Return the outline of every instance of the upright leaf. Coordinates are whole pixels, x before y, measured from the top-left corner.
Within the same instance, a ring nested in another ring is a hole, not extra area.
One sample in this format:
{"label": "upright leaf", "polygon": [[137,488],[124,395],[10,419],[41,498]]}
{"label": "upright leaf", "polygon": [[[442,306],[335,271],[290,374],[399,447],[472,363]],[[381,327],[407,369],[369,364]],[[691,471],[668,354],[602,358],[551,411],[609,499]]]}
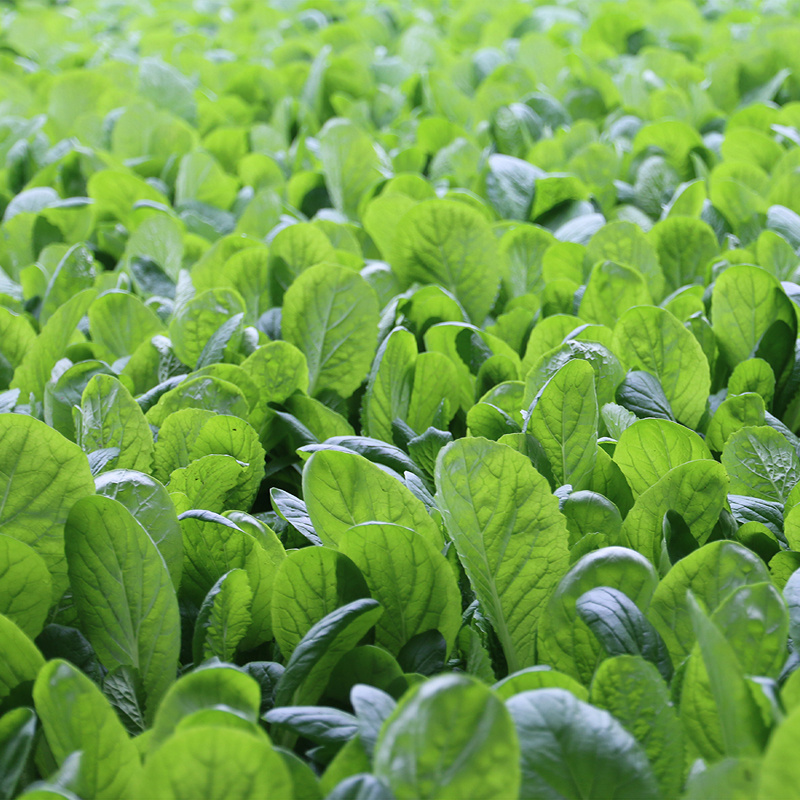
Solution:
{"label": "upright leaf", "polygon": [[457,440],[440,451],[436,467],[437,501],[461,561],[482,606],[500,640],[511,672],[535,663],[535,626],[543,610],[543,602],[560,579],[568,564],[568,534],[564,517],[559,513],[557,500],[550,492],[549,484],[533,467],[529,459],[505,445],[478,438]]}
{"label": "upright leaf", "polygon": [[152,716],[158,702],[174,679],[180,647],[180,621],[175,591],[164,561],[151,539],[123,505],[112,499],[99,496],[82,500],[73,507],[67,522],[65,540],[71,587],[83,629],[101,660],[108,669],[128,665],[137,668],[142,676]]}

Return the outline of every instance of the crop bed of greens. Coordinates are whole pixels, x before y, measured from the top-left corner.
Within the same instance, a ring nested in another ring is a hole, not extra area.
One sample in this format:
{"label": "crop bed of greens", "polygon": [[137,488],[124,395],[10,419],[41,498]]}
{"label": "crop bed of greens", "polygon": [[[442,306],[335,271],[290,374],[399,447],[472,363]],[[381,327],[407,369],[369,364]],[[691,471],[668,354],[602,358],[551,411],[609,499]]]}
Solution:
{"label": "crop bed of greens", "polygon": [[276,800],[799,798],[800,790],[800,376],[800,19],[791,3],[598,2],[246,0],[90,0],[48,5],[22,1],[0,14],[0,798]]}

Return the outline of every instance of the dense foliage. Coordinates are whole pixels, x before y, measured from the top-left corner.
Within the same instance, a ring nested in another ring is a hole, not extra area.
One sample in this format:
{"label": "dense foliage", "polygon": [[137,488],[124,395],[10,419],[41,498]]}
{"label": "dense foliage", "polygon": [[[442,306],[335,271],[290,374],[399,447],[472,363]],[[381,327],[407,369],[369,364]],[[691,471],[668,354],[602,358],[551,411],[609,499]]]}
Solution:
{"label": "dense foliage", "polygon": [[800,20],[792,3],[578,0],[551,5],[517,0],[274,0],[86,0],[48,5],[22,1],[0,13],[0,798],[395,800],[416,799],[800,798],[800,348]]}

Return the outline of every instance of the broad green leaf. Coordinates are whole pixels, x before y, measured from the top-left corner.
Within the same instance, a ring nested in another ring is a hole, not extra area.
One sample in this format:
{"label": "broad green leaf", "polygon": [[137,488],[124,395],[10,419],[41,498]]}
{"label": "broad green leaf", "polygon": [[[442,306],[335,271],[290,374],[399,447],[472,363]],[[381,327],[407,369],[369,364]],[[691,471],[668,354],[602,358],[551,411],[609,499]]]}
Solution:
{"label": "broad green leaf", "polygon": [[511,672],[535,663],[535,626],[543,610],[543,603],[562,576],[568,565],[568,535],[565,518],[561,515],[548,483],[533,467],[529,459],[505,445],[478,438],[458,440],[440,451],[436,467],[437,502],[460,559],[487,616],[499,638]]}
{"label": "broad green leaf", "polygon": [[750,496],[785,503],[793,487],[800,481],[800,460],[795,450],[782,434],[768,426],[742,428],[729,437],[723,449],[722,461],[730,480],[730,493]]}
{"label": "broad green leaf", "polygon": [[581,318],[593,323],[613,326],[620,316],[631,307],[651,304],[652,298],[645,277],[633,266],[626,266],[609,261],[605,261],[597,264],[593,269],[582,297],[578,313]]}
{"label": "broad green leaf", "polygon": [[65,303],[79,291],[92,288],[96,275],[96,266],[93,256],[86,246],[82,244],[77,244],[68,249],[58,264],[49,281],[42,300],[42,304],[39,314],[40,325],[44,325],[56,310]]}
{"label": "broad green leaf", "polygon": [[377,601],[366,598],[351,602],[330,613],[311,628],[296,647],[276,688],[274,700],[276,706],[313,704],[320,698],[327,684],[332,671],[342,656],[354,648],[381,616],[383,609]]}
{"label": "broad green leaf", "polygon": [[320,158],[328,189],[335,208],[350,217],[355,217],[360,199],[366,190],[385,175],[385,169],[370,136],[347,119],[330,119],[319,133]]}
{"label": "broad green leaf", "polygon": [[579,700],[588,701],[589,693],[585,687],[573,678],[563,673],[544,665],[530,667],[510,675],[494,684],[493,689],[501,699],[506,700],[519,693],[540,689],[557,688],[569,690]]}
{"label": "broad green leaf", "polygon": [[112,498],[122,504],[145,530],[155,544],[164,560],[172,578],[173,585],[177,588],[180,584],[182,568],[183,548],[181,530],[173,503],[165,487],[153,477],[133,470],[112,470],[103,474],[95,480],[97,494]]}
{"label": "broad green leaf", "polygon": [[362,419],[365,435],[392,442],[392,422],[396,419],[407,419],[412,392],[415,382],[415,363],[418,357],[415,337],[407,329],[395,328],[378,349],[370,375],[364,400]]}
{"label": "broad green leaf", "polygon": [[292,783],[289,772],[281,757],[266,739],[241,730],[218,726],[199,726],[178,732],[148,758],[142,773],[141,788],[142,796],[170,800],[194,800],[199,797],[209,800],[250,800],[255,797],[276,798],[292,796]]}
{"label": "broad green leaf", "polygon": [[[750,758],[734,759],[728,758],[710,765],[703,771],[692,775],[687,782],[685,800],[751,800],[757,796],[762,763],[762,759]],[[773,795],[769,793],[764,795],[758,794],[758,800],[766,800]],[[781,783],[781,790],[785,791],[785,785]]]}
{"label": "broad green leaf", "polygon": [[614,350],[629,368],[645,370],[658,378],[677,420],[691,428],[696,428],[705,410],[707,398],[710,392],[710,373],[707,360],[699,343],[691,333],[668,311],[653,307],[640,307],[628,310],[617,322],[614,335]]}
{"label": "broad green leaf", "polygon": [[607,711],[640,743],[648,757],[664,797],[677,797],[682,787],[685,758],[684,735],[679,718],[670,700],[668,687],[652,663],[634,655],[622,655],[605,660],[598,668],[591,685],[591,700],[594,705]]}
{"label": "broad green leaf", "polygon": [[775,394],[776,382],[775,374],[769,363],[761,358],[752,358],[741,362],[735,367],[728,381],[728,392],[730,396],[747,392],[755,392],[761,396],[766,406],[770,407]]}
{"label": "broad green leaf", "polygon": [[550,462],[555,480],[559,484],[569,483],[577,490],[588,488],[596,459],[598,412],[598,405],[594,389],[595,375],[591,365],[582,359],[574,359],[567,362],[545,385],[528,421],[527,430],[541,443]]}
{"label": "broad green leaf", "polygon": [[233,456],[221,455],[209,455],[194,460],[186,467],[176,469],[171,473],[167,484],[170,494],[186,497],[186,507],[204,509],[218,513],[228,509],[233,505],[229,499],[245,478],[246,470]]}
{"label": "broad green leaf", "polygon": [[665,289],[668,294],[685,285],[704,282],[706,265],[717,253],[719,249],[716,237],[711,227],[700,219],[680,216],[672,216],[658,223],[654,226],[650,235],[655,245],[659,261],[665,280]]}
{"label": "broad green leaf", "polygon": [[310,547],[291,552],[281,563],[274,577],[271,609],[273,634],[282,652],[288,659],[302,639],[315,624],[342,606],[361,598],[367,598],[371,596],[363,575],[347,555],[325,547]]}
{"label": "broad green leaf", "polygon": [[313,455],[305,464],[303,472],[303,493],[313,525],[324,544],[335,548],[347,530],[357,524],[370,522],[387,522],[410,528],[426,538],[437,547],[442,547],[442,535],[423,504],[400,482],[360,455],[329,450],[324,450]]}
{"label": "broad green leaf", "polygon": [[33,690],[34,702],[53,756],[59,766],[74,751],[82,752],[75,788],[80,796],[111,800],[127,798],[138,792],[138,781],[141,767],[137,749],[99,688],[76,668],[64,660],[57,659],[47,663],[40,671]]}
{"label": "broad green leaf", "polygon": [[580,619],[576,605],[579,598],[586,592],[596,587],[607,587],[621,591],[641,610],[647,608],[658,581],[654,569],[644,557],[634,551],[614,546],[588,553],[573,565],[550,596],[543,611],[537,634],[539,661],[565,673],[588,685],[597,665],[605,656],[605,651],[587,625]]}
{"label": "broad green leaf", "polygon": [[745,679],[745,675],[733,650],[720,629],[704,612],[691,592],[687,596],[688,608],[697,643],[709,677],[711,691],[720,721],[725,755],[736,757],[756,757],[762,752],[769,733],[766,723]]}
{"label": "broad green leaf", "polygon": [[466,676],[446,675],[426,681],[404,697],[382,728],[375,753],[375,774],[387,782],[397,800],[428,799],[450,797],[517,797],[520,777],[519,748],[511,717],[501,701],[483,684]]}
{"label": "broad green leaf", "polygon": [[40,651],[28,636],[10,619],[0,613],[0,700],[4,700],[10,694],[21,685],[33,682],[45,662]]}
{"label": "broad green leaf", "polygon": [[139,405],[121,382],[112,376],[99,374],[92,377],[83,393],[80,409],[76,414],[76,442],[88,454],[106,448],[119,448],[119,454],[109,462],[103,470],[118,469],[130,469],[145,472],[150,472],[154,449],[152,432]]}
{"label": "broad green leaf", "polygon": [[488,160],[488,171],[486,175],[486,196],[501,218],[527,221],[532,209],[535,193],[536,178],[543,174],[540,170],[522,159],[497,153],[490,156]]}
{"label": "broad green leaf", "polygon": [[766,271],[758,267],[746,265],[737,265],[725,270],[718,278],[714,286],[711,317],[715,334],[722,353],[731,368],[753,356],[762,337],[773,324],[779,321],[786,323],[792,331],[796,331],[797,324],[792,304],[783,291],[777,279]]}
{"label": "broad green leaf", "polygon": [[635,268],[645,277],[649,291],[656,302],[660,301],[663,294],[664,277],[655,248],[648,238],[635,223],[624,221],[615,221],[607,224],[593,236],[586,249],[586,255],[591,263],[608,260],[616,264]]}
{"label": "broad green leaf", "polygon": [[0,612],[17,625],[24,633],[32,638],[38,635],[44,626],[50,607],[52,596],[52,586],[50,574],[44,561],[32,548],[19,540],[5,535],[0,535]]}
{"label": "broad green leaf", "polygon": [[74,334],[78,323],[86,312],[96,295],[94,290],[88,289],[78,293],[54,312],[28,350],[14,373],[10,388],[19,388],[25,398],[30,393],[38,400],[43,400],[45,384],[50,380],[52,368],[63,355]]}
{"label": "broad green leaf", "polygon": [[687,599],[687,591],[691,591],[709,612],[713,613],[731,592],[742,586],[769,581],[769,574],[762,560],[751,551],[740,544],[728,541],[718,541],[707,544],[690,554],[674,565],[660,583],[653,596],[648,615],[666,643],[676,665],[689,655],[696,640]]}
{"label": "broad green leaf", "polygon": [[247,533],[231,521],[216,514],[201,514],[200,518],[182,515],[180,524],[183,532],[184,564],[180,593],[199,608],[208,593],[220,578],[232,569],[242,569],[246,571],[253,598],[250,610],[252,623],[246,635],[246,646],[253,647],[272,638],[271,602],[274,577],[278,564],[272,554],[263,548],[256,537]]}
{"label": "broad green leaf", "polygon": [[364,575],[372,597],[380,602],[386,611],[376,625],[376,642],[396,655],[412,637],[432,629],[438,630],[444,638],[449,652],[452,648],[461,623],[461,595],[452,569],[443,555],[427,540],[408,528],[384,523],[365,523],[352,527],[339,542],[340,551],[351,558]]}
{"label": "broad green leaf", "polygon": [[390,263],[404,284],[409,285],[415,281],[440,285],[452,293],[460,302],[476,325],[481,324],[491,308],[497,293],[500,277],[496,269],[497,253],[494,237],[487,223],[480,213],[463,203],[438,199],[423,202],[410,209],[398,222],[395,241]]}
{"label": "broad green leaf", "polygon": [[375,293],[365,280],[347,268],[330,265],[320,265],[305,271],[291,286],[285,296],[282,319],[283,337],[305,354],[308,365],[309,375],[309,394],[315,394],[325,389],[333,390],[343,397],[349,397],[358,387],[367,374],[377,346],[378,305]]}
{"label": "broad green leaf", "polygon": [[186,674],[173,683],[157,709],[153,724],[149,748],[151,753],[172,735],[183,719],[199,711],[214,709],[225,711],[249,722],[257,722],[261,700],[259,684],[249,675],[238,668],[231,665],[212,662]]}
{"label": "broad green leaf", "polygon": [[81,500],[71,510],[65,530],[65,545],[73,596],[83,629],[102,662],[108,669],[128,665],[139,669],[152,710],[175,678],[180,646],[180,621],[175,590],[165,564],[153,541],[122,504],[108,497],[98,496]]}
{"label": "broad green leaf", "polygon": [[14,371],[22,362],[36,340],[36,332],[27,318],[21,314],[17,314],[6,308],[0,308],[0,363],[0,387],[7,388],[13,376]]}
{"label": "broad green leaf", "polygon": [[520,224],[503,234],[498,245],[499,256],[506,262],[504,283],[508,285],[509,292],[512,297],[518,297],[534,292],[539,292],[543,287],[543,260],[546,252],[555,242],[553,235],[544,228],[528,224]]}
{"label": "broad green leaf", "polygon": [[0,717],[0,799],[9,800],[17,795],[16,789],[32,748],[37,726],[37,718],[32,709],[24,707],[12,710]]}
{"label": "broad green leaf", "polygon": [[111,291],[99,296],[92,304],[88,313],[90,329],[93,341],[98,343],[116,358],[131,356],[138,346],[164,330],[164,324],[152,309],[146,306],[135,296],[127,292]]}
{"label": "broad green leaf", "polygon": [[706,436],[706,441],[710,449],[717,452],[722,452],[727,441],[733,433],[747,427],[760,427],[766,425],[765,405],[762,397],[755,393],[750,392],[728,397],[720,404],[709,423]]}
{"label": "broad green leaf", "polygon": [[[187,366],[194,368],[200,358],[208,341],[217,330],[232,317],[245,311],[244,301],[239,293],[231,289],[219,288],[204,290],[184,304],[177,307],[170,321],[169,333],[176,356]],[[241,340],[241,330],[238,335],[231,338],[225,350],[225,358],[229,361],[238,350]]]}
{"label": "broad green leaf", "polygon": [[623,522],[622,534],[628,545],[644,555],[656,565],[660,563],[662,552],[663,520],[667,511],[674,511],[681,515],[698,543],[703,544],[708,540],[724,506],[728,490],[728,480],[724,467],[713,460],[702,459],[684,463],[673,468],[637,498],[633,508]]}
{"label": "broad green leaf", "polygon": [[615,798],[660,798],[660,792],[645,751],[632,735],[609,713],[576,699],[570,692],[562,689],[543,689],[514,695],[505,702],[517,728],[521,756],[522,776],[521,797],[563,798],[570,800],[611,800]]}
{"label": "broad green leaf", "polygon": [[0,419],[0,461],[4,466],[4,474],[0,474],[0,532],[30,545],[45,561],[53,579],[54,600],[66,589],[67,583],[64,555],[64,525],[71,507],[78,499],[94,493],[94,483],[85,454],[75,445],[40,421],[25,415],[1,414]]}
{"label": "broad green leaf", "polygon": [[278,340],[267,343],[260,347],[243,362],[241,367],[258,386],[261,401],[283,403],[294,391],[308,392],[308,368],[305,357],[301,351],[286,341]]}
{"label": "broad green leaf", "polygon": [[287,227],[279,232],[270,243],[269,260],[271,298],[274,303],[279,303],[283,300],[285,292],[298,276],[310,267],[323,263],[336,263],[335,249],[326,235],[319,229],[308,223],[298,223]]}
{"label": "broad green leaf", "polygon": [[613,457],[625,476],[636,498],[653,486],[673,468],[689,461],[712,458],[708,448],[700,436],[687,428],[672,421],[656,419],[641,419],[625,428],[618,437]]}
{"label": "broad green leaf", "polygon": [[146,412],[146,420],[149,425],[160,428],[169,416],[184,409],[195,408],[211,411],[218,414],[237,416],[245,420],[250,418],[250,405],[242,389],[231,382],[219,377],[211,375],[202,376],[198,375],[182,381],[176,386],[160,396],[155,404]]}
{"label": "broad green leaf", "polygon": [[772,735],[763,757],[757,794],[757,800],[768,800],[778,797],[794,800],[800,796],[800,784],[797,779],[800,774],[800,766],[795,755],[797,737],[800,733],[800,711],[796,707],[787,716]]}
{"label": "broad green leaf", "polygon": [[232,661],[237,648],[251,624],[250,606],[252,601],[252,595],[245,570],[234,569],[221,577],[208,593],[198,613],[193,640],[193,658],[196,665],[211,657],[216,657],[224,661]]}

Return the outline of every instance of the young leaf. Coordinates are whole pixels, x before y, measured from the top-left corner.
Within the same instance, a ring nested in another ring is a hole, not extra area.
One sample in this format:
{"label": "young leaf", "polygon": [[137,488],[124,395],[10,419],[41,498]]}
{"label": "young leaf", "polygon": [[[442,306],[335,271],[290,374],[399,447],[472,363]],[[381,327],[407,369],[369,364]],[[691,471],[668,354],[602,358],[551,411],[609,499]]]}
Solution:
{"label": "young leaf", "polygon": [[5,800],[10,800],[17,795],[16,790],[17,786],[25,767],[32,748],[37,727],[37,717],[31,708],[17,708],[0,717],[0,799]]}
{"label": "young leaf", "polygon": [[266,739],[247,732],[217,725],[192,728],[177,732],[148,758],[142,773],[141,796],[170,800],[195,800],[199,797],[209,800],[250,800],[255,797],[292,797],[292,785],[290,775],[281,757]]}
{"label": "young leaf", "polygon": [[[519,789],[519,747],[510,715],[499,699],[484,685],[472,678],[453,674],[431,679],[405,695],[382,728],[374,756],[374,773],[390,786],[397,800],[424,798],[480,796],[493,797],[507,795],[516,797]],[[447,748],[441,748],[437,742],[447,740]]]}
{"label": "young leaf", "polygon": [[82,753],[75,789],[83,796],[124,800],[137,792],[140,769],[140,760],[136,747],[129,738],[120,721],[98,687],[78,670],[66,661],[54,660],[45,665],[39,673],[33,691],[34,701],[51,751],[59,766],[76,750]]}
{"label": "young leaf", "polygon": [[313,626],[333,611],[358,599],[370,597],[370,592],[362,574],[347,555],[325,547],[310,547],[291,552],[281,563],[275,574],[273,583],[271,608],[273,633],[283,655],[289,658],[298,644]]}
{"label": "young leaf", "polygon": [[210,590],[203,602],[198,613],[193,639],[193,659],[196,666],[210,657],[216,657],[223,661],[232,661],[236,650],[246,633],[252,622],[250,607],[252,600],[252,593],[247,578],[247,573],[241,569],[233,569],[221,577]]}
{"label": "young leaf", "polygon": [[81,500],[71,510],[65,530],[65,542],[71,587],[83,629],[103,664],[110,669],[125,665],[137,668],[142,676],[152,714],[158,702],[175,677],[180,647],[180,620],[174,587],[161,555],[145,531],[123,505],[112,499],[98,496]]}
{"label": "young leaf", "polygon": [[670,700],[668,687],[653,665],[636,656],[621,655],[604,661],[599,667],[592,681],[591,698],[593,704],[611,713],[642,746],[647,754],[664,797],[677,797],[682,787],[685,757],[684,735],[679,718]]}
{"label": "young leaf", "polygon": [[340,551],[351,558],[364,575],[372,597],[379,601],[386,611],[376,626],[376,642],[396,655],[411,638],[434,628],[444,636],[446,652],[451,649],[461,624],[461,597],[452,568],[434,545],[417,533],[407,528],[386,523],[363,523],[348,530],[339,542]]}
{"label": "young leaf", "polygon": [[43,558],[52,575],[54,595],[60,596],[67,587],[63,532],[68,513],[76,500],[94,493],[94,483],[85,454],[74,444],[39,420],[26,415],[2,414],[0,418],[0,461],[5,465],[0,480],[0,531],[29,545]]}
{"label": "young leaf", "polygon": [[17,625],[24,633],[32,638],[38,635],[44,626],[52,599],[52,588],[50,574],[44,561],[32,548],[17,539],[4,535],[0,535],[0,612]]}
{"label": "young leaf", "polygon": [[313,395],[325,389],[333,390],[343,397],[349,397],[358,387],[367,374],[377,347],[378,305],[375,293],[362,277],[347,268],[330,265],[319,265],[305,271],[292,285],[286,293],[282,322],[283,337],[306,355],[309,372],[309,393]]}
{"label": "young leaf", "polygon": [[526,457],[506,446],[483,439],[460,439],[440,451],[436,468],[437,501],[449,533],[484,610],[498,636],[511,671],[534,664],[535,624],[542,612],[542,603],[560,579],[568,564],[568,534],[564,517],[559,513],[557,501],[551,494],[549,485]]}
{"label": "young leaf", "polygon": [[588,488],[596,459],[598,414],[597,400],[594,389],[594,371],[588,362],[578,359],[573,359],[563,366],[544,387],[528,421],[527,429],[542,445],[549,459],[557,484],[569,483],[577,490]]}
{"label": "young leaf", "polygon": [[360,455],[332,450],[324,450],[314,454],[306,463],[303,472],[303,493],[310,517],[317,533],[326,545],[336,547],[345,533],[354,525],[374,521],[394,523],[414,530],[440,549],[443,543],[441,533],[421,502],[400,482]]}

